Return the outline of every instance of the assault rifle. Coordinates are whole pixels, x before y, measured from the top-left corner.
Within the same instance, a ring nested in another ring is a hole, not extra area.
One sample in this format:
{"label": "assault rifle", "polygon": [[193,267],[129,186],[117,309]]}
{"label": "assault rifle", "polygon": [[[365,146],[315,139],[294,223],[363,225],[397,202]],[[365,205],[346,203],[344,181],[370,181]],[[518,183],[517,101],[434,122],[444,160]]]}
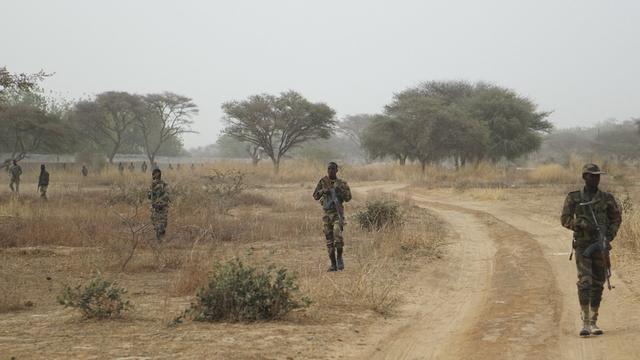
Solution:
{"label": "assault rifle", "polygon": [[595,215],[592,205],[598,201],[596,200],[590,200],[592,201],[580,203],[579,206],[587,206],[591,214],[597,233],[598,241],[594,243],[585,249],[582,255],[589,258],[595,251],[600,251],[604,265],[604,274],[606,278],[607,288],[610,290],[615,287],[611,285],[610,281],[611,273],[611,267],[609,249],[609,240],[606,235],[604,229],[599,224]]}
{"label": "assault rifle", "polygon": [[338,222],[341,234],[345,225],[344,216],[344,209],[337,197],[336,191],[335,187],[332,187],[327,190],[328,192],[328,201],[325,205],[325,210],[329,210],[333,204],[338,214]]}

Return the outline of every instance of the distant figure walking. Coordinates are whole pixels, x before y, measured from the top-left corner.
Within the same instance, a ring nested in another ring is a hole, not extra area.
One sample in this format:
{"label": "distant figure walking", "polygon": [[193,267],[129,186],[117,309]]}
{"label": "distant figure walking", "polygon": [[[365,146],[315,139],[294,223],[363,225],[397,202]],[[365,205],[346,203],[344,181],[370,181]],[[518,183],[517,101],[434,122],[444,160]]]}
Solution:
{"label": "distant figure walking", "polygon": [[128,167],[129,171],[131,172],[135,171],[135,164],[132,162],[131,162]]}
{"label": "distant figure walking", "polygon": [[22,169],[21,169],[20,165],[18,165],[16,160],[13,160],[11,165],[9,169],[10,179],[10,188],[12,192],[19,193],[20,177],[22,173]]}
{"label": "distant figure walking", "polygon": [[47,200],[47,191],[49,183],[49,173],[47,172],[44,164],[41,164],[41,169],[40,174],[38,180],[38,189],[40,193],[41,198],[45,200]]}
{"label": "distant figure walking", "polygon": [[148,194],[148,198],[151,202],[151,212],[150,217],[156,234],[156,238],[160,243],[165,234],[168,221],[168,208],[170,200],[168,193],[168,186],[162,179],[162,174],[160,169],[154,169],[152,172],[152,182]]}
{"label": "distant figure walking", "polygon": [[125,169],[123,164],[121,163],[123,162],[119,162],[118,166],[118,170],[121,176],[124,172],[124,168]]}
{"label": "distant figure walking", "polygon": [[146,173],[148,167],[146,161],[142,161],[144,162],[141,165],[141,171],[144,173]]}
{"label": "distant figure walking", "polygon": [[83,178],[86,178],[88,175],[88,169],[85,164],[82,165],[81,174]]}

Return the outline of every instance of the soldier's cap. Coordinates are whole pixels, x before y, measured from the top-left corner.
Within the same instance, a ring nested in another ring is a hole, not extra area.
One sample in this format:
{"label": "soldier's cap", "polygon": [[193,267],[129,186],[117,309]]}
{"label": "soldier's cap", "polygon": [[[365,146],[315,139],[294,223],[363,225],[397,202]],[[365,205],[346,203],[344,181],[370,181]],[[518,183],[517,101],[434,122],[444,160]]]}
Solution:
{"label": "soldier's cap", "polygon": [[601,170],[596,164],[585,164],[582,169],[582,174],[586,174],[587,173],[595,175],[606,174],[606,172],[602,171]]}

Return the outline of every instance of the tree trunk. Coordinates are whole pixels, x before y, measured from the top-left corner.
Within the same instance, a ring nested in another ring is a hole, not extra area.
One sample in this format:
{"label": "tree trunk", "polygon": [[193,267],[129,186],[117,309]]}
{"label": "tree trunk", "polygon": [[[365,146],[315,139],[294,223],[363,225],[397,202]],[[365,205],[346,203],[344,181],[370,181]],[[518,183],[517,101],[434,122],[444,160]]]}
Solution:
{"label": "tree trunk", "polygon": [[454,155],[454,159],[455,167],[456,171],[459,170],[460,166],[460,156],[458,155]]}
{"label": "tree trunk", "polygon": [[420,160],[421,169],[421,173],[423,177],[424,177],[426,170],[426,164],[427,164],[426,160]]}
{"label": "tree trunk", "polygon": [[256,167],[258,164],[260,160],[260,158],[256,157],[252,157],[252,166]]}
{"label": "tree trunk", "polygon": [[277,174],[279,173],[280,159],[278,158],[276,159],[272,159],[272,161],[274,169],[274,173]]}

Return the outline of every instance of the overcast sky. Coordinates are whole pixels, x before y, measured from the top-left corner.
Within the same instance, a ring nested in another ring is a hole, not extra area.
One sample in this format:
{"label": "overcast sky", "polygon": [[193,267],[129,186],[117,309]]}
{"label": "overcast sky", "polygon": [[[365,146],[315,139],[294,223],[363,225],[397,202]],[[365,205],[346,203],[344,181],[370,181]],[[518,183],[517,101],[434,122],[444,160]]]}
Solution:
{"label": "overcast sky", "polygon": [[294,0],[214,1],[122,1],[58,0],[54,1],[0,0],[0,63],[13,72],[35,72],[41,69],[56,74],[44,83],[45,88],[72,99],[111,90],[145,93],[169,90],[193,98],[201,109],[193,127],[200,133],[185,136],[186,148],[213,143],[222,128],[220,104],[261,92],[276,93],[290,89],[299,91],[311,101],[328,103],[339,115],[379,112],[396,92],[425,80],[467,79],[487,81],[513,89],[533,99],[541,110],[553,110],[551,121],[558,127],[589,125],[611,117],[623,120],[640,115],[640,0],[451,1]]}

